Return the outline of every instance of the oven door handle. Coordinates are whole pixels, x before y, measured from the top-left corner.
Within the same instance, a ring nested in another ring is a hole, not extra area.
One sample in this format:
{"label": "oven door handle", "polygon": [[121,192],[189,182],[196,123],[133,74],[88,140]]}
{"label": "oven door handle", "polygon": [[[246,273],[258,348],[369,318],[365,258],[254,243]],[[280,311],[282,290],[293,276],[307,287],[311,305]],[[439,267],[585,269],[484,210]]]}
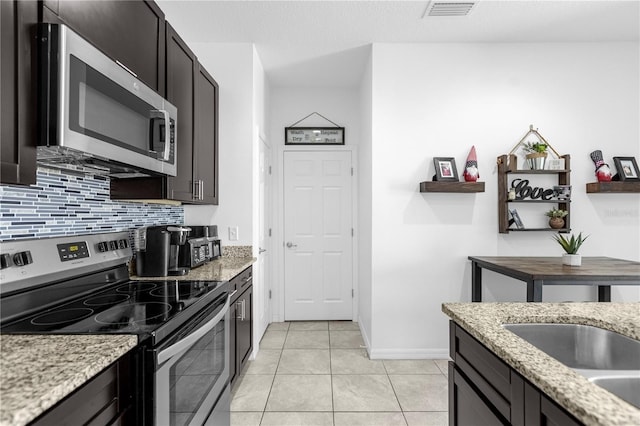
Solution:
{"label": "oven door handle", "polygon": [[222,310],[212,319],[192,333],[174,344],[158,353],[157,360],[158,365],[163,363],[178,353],[186,349],[194,344],[202,337],[216,326],[219,321],[224,317],[228,310],[230,305],[230,298],[228,295],[225,304]]}

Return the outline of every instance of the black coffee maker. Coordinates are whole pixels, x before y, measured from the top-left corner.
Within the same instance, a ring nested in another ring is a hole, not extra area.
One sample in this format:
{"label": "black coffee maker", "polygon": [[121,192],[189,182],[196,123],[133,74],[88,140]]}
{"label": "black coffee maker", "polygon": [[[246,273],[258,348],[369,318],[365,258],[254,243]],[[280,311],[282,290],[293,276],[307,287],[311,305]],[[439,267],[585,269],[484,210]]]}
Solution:
{"label": "black coffee maker", "polygon": [[146,277],[162,277],[168,275],[169,261],[170,233],[163,227],[157,226],[155,227],[149,227],[139,228],[134,231],[134,243],[136,258],[136,275]]}
{"label": "black coffee maker", "polygon": [[138,276],[155,277],[186,275],[190,269],[188,266],[181,266],[179,260],[182,251],[186,250],[185,244],[191,228],[178,225],[163,225],[136,229],[134,233],[134,243],[136,251],[136,272]]}

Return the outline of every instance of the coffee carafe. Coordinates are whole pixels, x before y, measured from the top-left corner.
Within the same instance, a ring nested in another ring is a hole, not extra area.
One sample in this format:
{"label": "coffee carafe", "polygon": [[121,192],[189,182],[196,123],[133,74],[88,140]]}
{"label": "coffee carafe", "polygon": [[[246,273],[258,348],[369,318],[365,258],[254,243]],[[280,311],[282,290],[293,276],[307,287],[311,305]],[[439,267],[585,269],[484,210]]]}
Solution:
{"label": "coffee carafe", "polygon": [[181,250],[186,250],[187,248],[185,245],[188,236],[192,228],[176,225],[171,225],[166,227],[166,231],[168,231],[170,235],[169,260],[168,275],[173,275],[175,276],[184,275],[188,273],[190,269],[188,266],[180,266],[179,262]]}

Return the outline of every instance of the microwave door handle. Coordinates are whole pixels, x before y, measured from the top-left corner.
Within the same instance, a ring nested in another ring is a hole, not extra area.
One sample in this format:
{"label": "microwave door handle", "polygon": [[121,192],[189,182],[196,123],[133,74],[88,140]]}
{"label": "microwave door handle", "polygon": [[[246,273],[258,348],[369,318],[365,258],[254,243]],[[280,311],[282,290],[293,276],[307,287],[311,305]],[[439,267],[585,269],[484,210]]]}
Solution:
{"label": "microwave door handle", "polygon": [[163,114],[165,123],[164,147],[163,160],[165,161],[169,161],[170,153],[170,130],[171,132],[170,125],[171,127],[169,111],[165,110],[158,110]]}
{"label": "microwave door handle", "polygon": [[157,360],[158,365],[162,364],[173,356],[193,345],[202,337],[216,326],[219,321],[224,317],[228,310],[230,305],[230,296],[227,296],[225,304],[223,308],[216,316],[201,327],[181,340],[158,353]]}

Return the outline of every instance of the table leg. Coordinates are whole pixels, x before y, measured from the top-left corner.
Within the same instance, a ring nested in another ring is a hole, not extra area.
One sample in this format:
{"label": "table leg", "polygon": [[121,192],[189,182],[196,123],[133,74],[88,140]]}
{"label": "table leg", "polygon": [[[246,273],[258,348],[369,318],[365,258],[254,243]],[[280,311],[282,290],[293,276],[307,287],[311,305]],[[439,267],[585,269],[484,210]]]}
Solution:
{"label": "table leg", "polygon": [[472,302],[482,302],[482,270],[481,266],[479,266],[477,262],[472,261]]}
{"label": "table leg", "polygon": [[542,302],[542,294],[543,280],[532,280],[527,282],[527,302]]}
{"label": "table leg", "polygon": [[611,300],[611,286],[607,285],[599,285],[598,288],[598,301],[601,302],[610,302]]}

